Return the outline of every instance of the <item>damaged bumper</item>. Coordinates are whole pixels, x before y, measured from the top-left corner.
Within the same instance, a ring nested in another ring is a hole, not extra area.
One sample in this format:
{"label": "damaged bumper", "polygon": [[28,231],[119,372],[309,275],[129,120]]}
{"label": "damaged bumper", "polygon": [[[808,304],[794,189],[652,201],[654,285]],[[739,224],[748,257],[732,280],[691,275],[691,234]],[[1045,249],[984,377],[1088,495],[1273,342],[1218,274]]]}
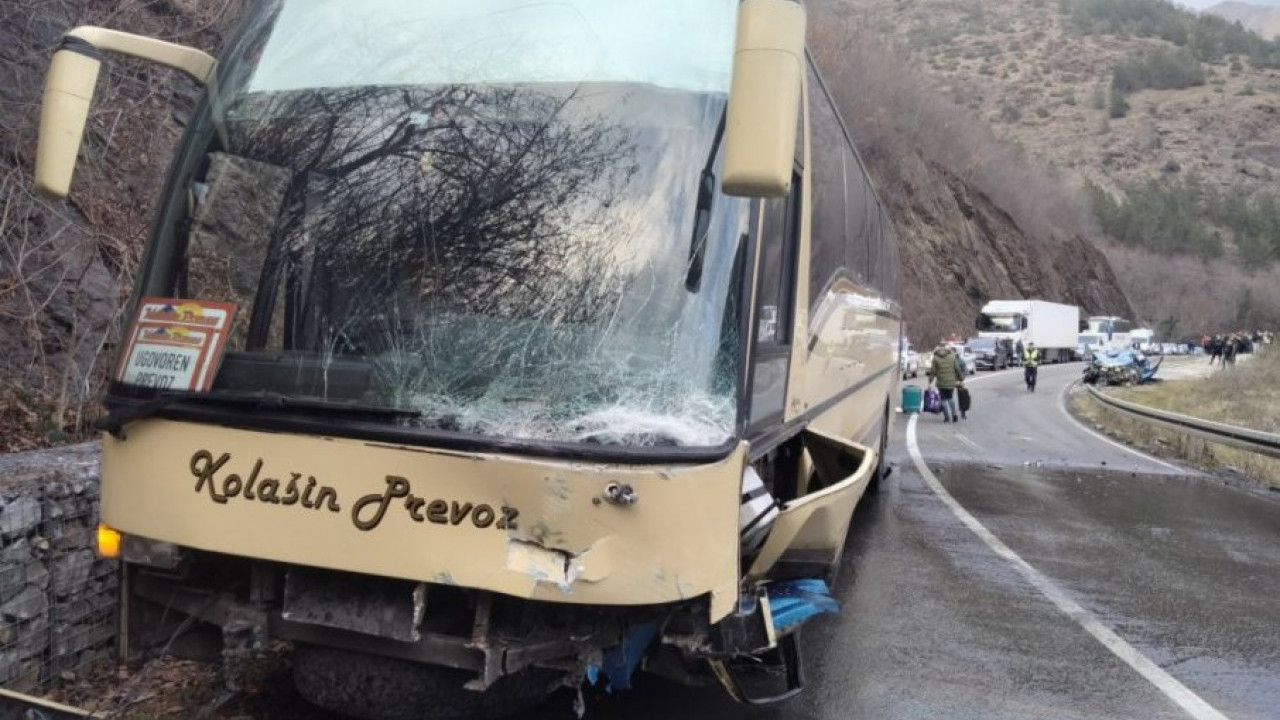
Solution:
{"label": "damaged bumper", "polygon": [[693,466],[647,466],[588,464],[394,446],[343,439],[255,432],[154,419],[132,427],[127,440],[104,437],[103,521],[121,531],[190,548],[288,564],[477,589],[538,601],[617,606],[654,605],[708,596],[711,621],[731,613],[738,594],[738,497],[745,460],[745,444],[717,463]]}
{"label": "damaged bumper", "polygon": [[721,461],[695,466],[617,466],[438,451],[328,438],[265,434],[152,420],[132,428],[127,440],[104,439],[103,519],[123,532],[128,594],[168,613],[194,617],[221,631],[224,660],[263,649],[272,637],[475,672],[470,689],[487,690],[500,678],[533,667],[561,670],[567,683],[600,680],[623,690],[643,658],[648,669],[673,677],[708,669],[737,698],[779,699],[799,691],[802,681],[796,632],[809,617],[837,609],[823,580],[836,568],[855,504],[870,480],[877,456],[868,449],[810,429],[797,438],[796,460],[807,480],[802,496],[779,503],[760,542],[743,551],[740,511],[748,448],[742,444]]}

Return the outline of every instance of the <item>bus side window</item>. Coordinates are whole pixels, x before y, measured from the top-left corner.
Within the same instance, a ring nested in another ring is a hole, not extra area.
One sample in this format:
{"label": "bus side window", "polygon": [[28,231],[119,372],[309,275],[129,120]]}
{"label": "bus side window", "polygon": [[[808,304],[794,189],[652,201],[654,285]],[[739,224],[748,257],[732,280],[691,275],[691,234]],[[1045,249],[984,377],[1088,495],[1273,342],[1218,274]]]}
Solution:
{"label": "bus side window", "polygon": [[845,264],[855,280],[862,284],[873,281],[873,270],[877,255],[874,250],[875,237],[878,231],[876,203],[862,170],[851,148],[845,142],[843,150],[846,220],[846,231]]}
{"label": "bus side window", "polygon": [[810,246],[809,309],[811,314],[821,304],[825,290],[837,275],[848,275],[846,245],[847,222],[846,217],[846,158],[852,159],[846,151],[846,140],[834,109],[810,64],[809,71],[809,91],[811,114],[811,196],[812,200]]}

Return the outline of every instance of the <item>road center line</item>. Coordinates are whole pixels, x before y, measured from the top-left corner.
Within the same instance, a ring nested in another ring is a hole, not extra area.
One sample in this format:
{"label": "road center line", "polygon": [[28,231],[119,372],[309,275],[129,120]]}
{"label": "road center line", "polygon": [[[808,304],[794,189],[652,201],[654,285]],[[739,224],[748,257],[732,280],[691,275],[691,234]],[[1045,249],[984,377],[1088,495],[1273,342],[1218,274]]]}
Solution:
{"label": "road center line", "polygon": [[975,534],[996,554],[1009,562],[1035,587],[1061,611],[1073,620],[1111,652],[1145,678],[1195,720],[1225,720],[1229,719],[1137,650],[1100,621],[1096,616],[1072,600],[1048,578],[1020,557],[968,512],[945,488],[925,463],[918,445],[916,428],[919,415],[913,414],[908,423],[906,436],[909,453],[918,471],[932,490],[961,522]]}

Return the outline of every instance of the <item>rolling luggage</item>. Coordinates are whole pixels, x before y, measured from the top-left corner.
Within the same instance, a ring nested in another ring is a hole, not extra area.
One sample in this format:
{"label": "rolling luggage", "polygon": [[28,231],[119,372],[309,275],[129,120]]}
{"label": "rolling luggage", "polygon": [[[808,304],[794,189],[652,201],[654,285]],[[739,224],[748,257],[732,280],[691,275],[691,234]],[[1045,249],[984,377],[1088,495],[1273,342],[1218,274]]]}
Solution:
{"label": "rolling luggage", "polygon": [[923,393],[922,388],[912,385],[907,385],[902,388],[903,395],[902,406],[903,413],[921,413],[923,404]]}

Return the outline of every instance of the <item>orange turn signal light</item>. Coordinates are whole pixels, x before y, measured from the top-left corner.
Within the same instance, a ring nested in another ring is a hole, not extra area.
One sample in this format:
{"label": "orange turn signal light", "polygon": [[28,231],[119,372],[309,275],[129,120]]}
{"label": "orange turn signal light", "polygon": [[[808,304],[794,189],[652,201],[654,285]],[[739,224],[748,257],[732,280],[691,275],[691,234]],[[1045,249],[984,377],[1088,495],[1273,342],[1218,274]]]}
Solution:
{"label": "orange turn signal light", "polygon": [[120,532],[104,524],[99,524],[97,531],[97,552],[100,557],[110,559],[119,558],[121,550],[122,536]]}

